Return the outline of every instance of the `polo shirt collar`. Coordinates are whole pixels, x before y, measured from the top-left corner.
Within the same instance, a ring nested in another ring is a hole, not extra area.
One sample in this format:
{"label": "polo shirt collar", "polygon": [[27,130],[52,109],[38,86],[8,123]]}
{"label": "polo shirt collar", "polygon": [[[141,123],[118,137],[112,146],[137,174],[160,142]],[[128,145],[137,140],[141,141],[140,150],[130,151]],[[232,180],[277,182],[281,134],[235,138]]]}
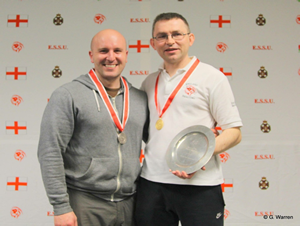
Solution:
{"label": "polo shirt collar", "polygon": [[[197,58],[194,56],[192,56],[192,60],[183,68],[182,69],[178,69],[175,75],[171,77],[173,78],[174,77],[178,77],[176,76],[182,74],[187,71],[196,60]],[[158,71],[162,72],[160,73],[163,74],[168,74],[164,68],[164,63],[161,63],[159,67],[158,66]]]}

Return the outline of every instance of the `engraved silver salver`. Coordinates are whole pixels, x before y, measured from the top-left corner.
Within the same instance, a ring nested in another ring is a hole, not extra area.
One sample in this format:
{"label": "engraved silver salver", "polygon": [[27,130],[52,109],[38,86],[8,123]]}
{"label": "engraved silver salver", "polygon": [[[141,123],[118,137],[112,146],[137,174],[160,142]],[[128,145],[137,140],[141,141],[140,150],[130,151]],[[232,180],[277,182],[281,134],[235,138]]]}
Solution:
{"label": "engraved silver salver", "polygon": [[192,173],[202,168],[209,161],[212,156],[214,152],[215,146],[215,137],[213,132],[207,127],[200,125],[196,125],[187,128],[178,133],[170,143],[165,157],[168,165],[171,170],[185,171],[187,174]]}

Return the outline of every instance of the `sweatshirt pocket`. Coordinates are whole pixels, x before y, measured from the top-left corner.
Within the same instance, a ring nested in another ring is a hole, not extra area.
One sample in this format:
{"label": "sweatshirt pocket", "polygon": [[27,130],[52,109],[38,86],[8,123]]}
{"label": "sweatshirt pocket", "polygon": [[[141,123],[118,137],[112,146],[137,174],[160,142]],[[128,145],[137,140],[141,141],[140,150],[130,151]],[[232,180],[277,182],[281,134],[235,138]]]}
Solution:
{"label": "sweatshirt pocket", "polygon": [[116,188],[116,179],[118,171],[118,162],[116,158],[92,158],[90,165],[86,172],[85,171],[82,175],[78,175],[75,179],[78,186],[86,189],[93,190],[106,193],[107,192],[111,192],[115,190]]}

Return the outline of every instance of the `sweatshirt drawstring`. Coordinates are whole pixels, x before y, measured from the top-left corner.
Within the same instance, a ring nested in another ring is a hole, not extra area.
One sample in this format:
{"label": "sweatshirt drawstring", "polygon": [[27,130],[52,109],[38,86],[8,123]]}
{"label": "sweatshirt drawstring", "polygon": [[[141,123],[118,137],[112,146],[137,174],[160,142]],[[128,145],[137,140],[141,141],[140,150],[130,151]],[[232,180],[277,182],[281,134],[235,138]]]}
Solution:
{"label": "sweatshirt drawstring", "polygon": [[98,100],[97,95],[95,90],[93,90],[94,95],[96,102],[99,113],[100,111],[100,105]]}

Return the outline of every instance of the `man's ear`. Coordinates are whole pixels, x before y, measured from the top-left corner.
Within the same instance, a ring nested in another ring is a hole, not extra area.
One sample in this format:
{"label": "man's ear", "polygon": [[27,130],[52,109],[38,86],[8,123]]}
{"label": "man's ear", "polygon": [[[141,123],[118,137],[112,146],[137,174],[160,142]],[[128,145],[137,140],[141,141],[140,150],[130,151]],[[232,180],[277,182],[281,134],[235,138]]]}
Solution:
{"label": "man's ear", "polygon": [[190,33],[189,36],[189,42],[190,42],[189,46],[192,46],[195,40],[195,37],[193,33]]}
{"label": "man's ear", "polygon": [[152,37],[150,40],[150,43],[153,49],[156,50],[154,40]]}
{"label": "man's ear", "polygon": [[89,51],[89,55],[90,57],[91,63],[95,63],[93,61],[93,56],[92,51]]}

